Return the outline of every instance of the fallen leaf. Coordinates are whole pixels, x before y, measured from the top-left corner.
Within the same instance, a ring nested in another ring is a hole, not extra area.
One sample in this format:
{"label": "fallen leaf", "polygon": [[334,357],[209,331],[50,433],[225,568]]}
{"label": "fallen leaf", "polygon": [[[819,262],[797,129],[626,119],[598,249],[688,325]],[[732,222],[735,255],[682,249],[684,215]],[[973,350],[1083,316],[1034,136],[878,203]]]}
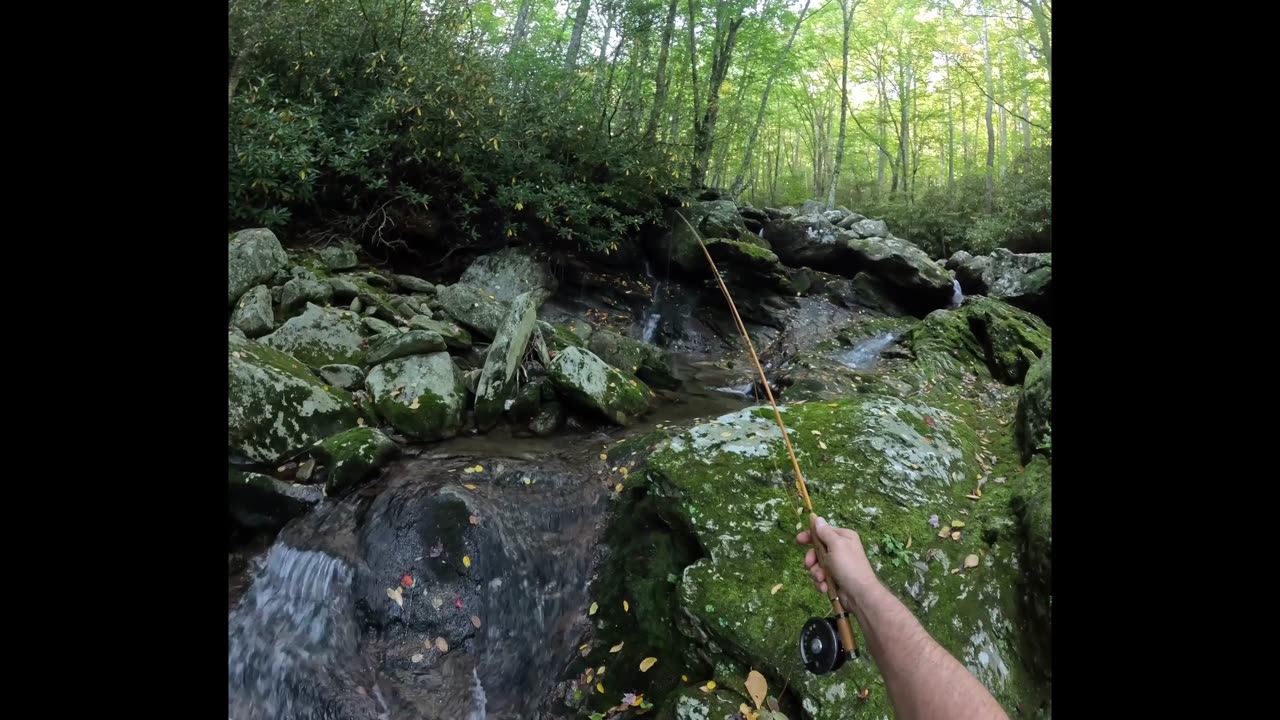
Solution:
{"label": "fallen leaf", "polygon": [[420,399],[415,399],[408,407],[415,410],[421,407]]}
{"label": "fallen leaf", "polygon": [[463,560],[464,567],[469,568],[471,565],[471,561],[468,555],[464,555]]}
{"label": "fallen leaf", "polygon": [[410,657],[412,663],[420,663],[424,657],[422,653],[416,653]]}
{"label": "fallen leaf", "polygon": [[609,456],[605,453],[601,453],[599,456],[601,460],[607,460]]}
{"label": "fallen leaf", "polygon": [[728,438],[732,436],[732,432],[723,432],[719,435],[723,438]]}
{"label": "fallen leaf", "polygon": [[629,470],[627,467],[621,467],[619,470],[620,473],[624,478],[628,476]]}
{"label": "fallen leaf", "polygon": [[473,626],[478,629],[482,626],[482,622],[480,618],[476,615],[472,615],[470,619]]}
{"label": "fallen leaf", "polygon": [[773,696],[767,698],[767,705],[771,711],[776,713],[780,711],[780,706],[778,702]]}
{"label": "fallen leaf", "polygon": [[623,603],[624,611],[624,612],[628,612],[629,610],[629,605],[628,601],[624,599]]}
{"label": "fallen leaf", "polygon": [[932,417],[927,416],[923,419],[927,425],[935,428],[936,424]]}
{"label": "fallen leaf", "polygon": [[626,641],[619,643],[611,648],[609,652],[612,653],[616,653],[621,651]]}
{"label": "fallen leaf", "polygon": [[1003,484],[1007,481],[1005,477],[996,477],[991,481],[997,484]]}
{"label": "fallen leaf", "polygon": [[358,417],[357,420],[357,425],[363,427],[365,424],[365,419],[362,417]]}
{"label": "fallen leaf", "polygon": [[598,610],[598,602],[593,602],[589,609],[589,616],[595,615]]}
{"label": "fallen leaf", "polygon": [[935,514],[931,515],[928,521],[931,526],[938,529],[940,523],[939,516]]}
{"label": "fallen leaf", "polygon": [[647,672],[657,661],[657,657],[646,657],[640,664],[640,668],[641,672]]}
{"label": "fallen leaf", "polygon": [[745,703],[741,703],[737,715],[735,715],[735,719],[740,718],[743,720],[760,720],[760,717],[758,713]]}
{"label": "fallen leaf", "polygon": [[912,547],[912,536],[908,535],[908,540],[906,544],[906,548],[909,549]]}
{"label": "fallen leaf", "polygon": [[961,533],[958,531],[953,531],[951,534],[951,539],[954,541],[959,541],[961,538]]}
{"label": "fallen leaf", "polygon": [[583,681],[586,684],[590,684],[595,677],[594,669],[590,668],[586,668],[588,669],[584,672]]}
{"label": "fallen leaf", "polygon": [[969,554],[964,560],[964,568],[969,569],[974,568],[978,566],[980,562],[978,555],[974,554]]}
{"label": "fallen leaf", "polygon": [[716,681],[712,680],[706,683],[703,687],[706,692],[713,691],[716,687]]}
{"label": "fallen leaf", "polygon": [[405,574],[401,579],[401,584],[405,587],[412,588],[414,584],[414,581],[411,575]]}
{"label": "fallen leaf", "polygon": [[944,539],[948,537],[951,532],[949,528],[943,528],[938,532],[938,537]]}
{"label": "fallen leaf", "polygon": [[772,587],[771,591],[771,595],[775,594],[783,588],[783,584],[779,583]]}
{"label": "fallen leaf", "polygon": [[585,657],[589,655],[590,651],[589,645],[585,644],[579,647],[580,656]]}
{"label": "fallen leaf", "polygon": [[464,484],[463,487],[469,490],[473,491],[477,489],[477,486],[473,484]]}
{"label": "fallen leaf", "polygon": [[470,524],[474,526],[479,526],[479,520],[478,516],[474,515],[470,515],[469,520]]}
{"label": "fallen leaf", "polygon": [[436,649],[443,653],[447,653],[449,649],[449,646],[446,640],[442,635],[441,637],[437,637],[434,644]]}
{"label": "fallen leaf", "polygon": [[596,669],[596,673],[597,677],[603,677],[606,672],[607,667],[602,665]]}
{"label": "fallen leaf", "polygon": [[622,483],[617,483],[614,488],[614,489],[616,493],[620,493],[623,491],[624,487]]}
{"label": "fallen leaf", "polygon": [[687,675],[682,674],[681,677],[682,682],[686,682],[687,683],[689,679]]}
{"label": "fallen leaf", "polygon": [[395,589],[387,588],[386,591],[387,596],[395,602],[398,606],[403,607],[403,603],[402,588],[396,587]]}
{"label": "fallen leaf", "polygon": [[956,528],[965,528],[965,522],[958,520],[953,520],[951,523],[951,527]]}
{"label": "fallen leaf", "polygon": [[477,464],[477,465],[463,469],[463,473],[468,474],[482,472],[484,469],[482,465]]}
{"label": "fallen leaf", "polygon": [[818,443],[819,447],[824,450],[828,449],[826,443],[819,439]]}
{"label": "fallen leaf", "polygon": [[438,609],[442,607],[443,603],[443,599],[439,597],[432,598],[432,604],[433,608]]}
{"label": "fallen leaf", "polygon": [[463,609],[464,605],[461,599],[459,598],[455,598],[455,607],[458,609]]}
{"label": "fallen leaf", "polygon": [[751,670],[746,680],[745,684],[748,692],[757,709],[761,708],[764,700],[767,694],[767,682],[763,675],[755,670]]}
{"label": "fallen leaf", "polygon": [[869,688],[863,688],[859,693],[859,698],[865,701],[869,696]]}
{"label": "fallen leaf", "polygon": [[969,494],[965,496],[965,497],[972,500],[979,500],[981,496],[974,494]]}
{"label": "fallen leaf", "polygon": [[596,687],[597,691],[601,694],[604,694],[605,691],[602,683],[597,683]]}

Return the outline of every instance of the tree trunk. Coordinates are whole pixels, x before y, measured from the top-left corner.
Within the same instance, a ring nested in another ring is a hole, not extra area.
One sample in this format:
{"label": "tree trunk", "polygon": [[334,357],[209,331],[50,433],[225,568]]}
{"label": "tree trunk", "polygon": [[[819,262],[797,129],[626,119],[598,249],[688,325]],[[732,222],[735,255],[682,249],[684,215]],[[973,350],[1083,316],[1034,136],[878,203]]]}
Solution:
{"label": "tree trunk", "polygon": [[[712,70],[709,80],[705,111],[700,121],[695,118],[694,157],[691,179],[692,186],[696,188],[704,185],[711,153],[715,138],[715,129],[719,114],[719,94],[729,66],[736,43],[737,33],[744,19],[742,15],[730,21],[722,43],[718,43],[713,47]],[[722,35],[717,27],[717,41]]]}
{"label": "tree trunk", "polygon": [[950,84],[950,73],[948,68],[947,76],[948,88],[947,96],[948,110],[948,132],[946,154],[946,168],[947,184],[948,188],[952,187],[954,183],[954,152],[955,148],[954,127],[954,117],[953,96]]}
{"label": "tree trunk", "polygon": [[1052,84],[1051,63],[1051,47],[1049,35],[1049,22],[1044,12],[1044,6],[1041,0],[1019,0],[1020,3],[1031,11],[1041,42],[1041,53],[1050,85]]}
{"label": "tree trunk", "polygon": [[772,86],[788,56],[810,4],[810,0],[805,0],[805,4],[801,9],[785,49],[775,63],[766,82],[756,120],[752,127],[747,140],[743,165],[735,179],[730,190],[731,196],[735,198],[742,192],[745,175],[752,170],[752,156],[759,131],[764,119]]}
{"label": "tree trunk", "polygon": [[908,57],[905,67],[899,73],[900,81],[900,148],[899,157],[902,169],[902,191],[909,196],[910,190],[909,180],[912,166],[910,162],[911,154],[910,139],[911,105],[913,74],[913,68]]}
{"label": "tree trunk", "polygon": [[994,90],[993,85],[990,46],[986,16],[984,17],[982,27],[986,76],[987,96],[985,118],[987,133],[986,191],[985,206],[986,214],[992,214],[994,205],[994,163],[995,137],[993,121],[993,99]]}
{"label": "tree trunk", "polygon": [[674,22],[678,6],[678,0],[671,0],[669,5],[663,33],[659,59],[656,71],[654,100],[643,136],[643,144],[647,146],[652,145],[656,138],[658,124],[668,92],[669,82],[666,72],[667,65],[674,27]]}
{"label": "tree trunk", "polygon": [[509,52],[514,52],[523,40],[527,32],[528,21],[532,6],[532,0],[521,0],[515,25],[512,33]]}
{"label": "tree trunk", "polygon": [[593,101],[593,107],[601,107],[604,100],[603,96],[606,70],[607,50],[615,19],[615,3],[610,3],[607,13],[605,29],[598,56]]}
{"label": "tree trunk", "polygon": [[[582,36],[588,16],[590,7],[590,0],[581,0],[575,20],[573,31],[567,51],[564,66],[565,73],[572,73],[576,67],[577,57],[581,44]],[[571,83],[565,83],[567,87]]]}
{"label": "tree trunk", "polygon": [[840,0],[842,15],[843,32],[842,41],[841,105],[840,110],[840,120],[834,164],[832,171],[832,179],[828,189],[826,206],[829,211],[834,208],[838,183],[844,156],[848,109],[848,69],[849,41],[852,25],[853,14],[857,7],[859,0]]}

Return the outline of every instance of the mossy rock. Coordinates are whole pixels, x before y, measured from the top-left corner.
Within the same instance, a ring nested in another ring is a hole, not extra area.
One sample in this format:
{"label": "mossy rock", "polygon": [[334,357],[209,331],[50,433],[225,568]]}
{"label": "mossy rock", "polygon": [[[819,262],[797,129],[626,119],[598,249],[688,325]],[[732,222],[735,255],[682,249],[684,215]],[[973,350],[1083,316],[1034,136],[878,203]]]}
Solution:
{"label": "mossy rock", "polygon": [[[563,323],[555,325],[539,320],[536,325],[549,351],[557,353],[569,347],[587,348],[587,341],[583,336],[590,338],[594,331],[591,325],[583,321],[577,321],[571,325]],[[581,335],[575,328],[586,327]]]}
{"label": "mossy rock", "polygon": [[251,287],[268,282],[278,273],[287,267],[289,259],[276,236],[269,229],[259,228],[239,231],[229,238],[228,255],[229,308]]}
{"label": "mossy rock", "polygon": [[487,353],[485,363],[475,391],[475,423],[479,430],[486,431],[495,426],[502,415],[509,408],[515,392],[515,377],[526,351],[535,325],[538,301],[534,292],[527,292],[518,296],[512,301],[510,311],[499,328]]}
{"label": "mossy rock", "polygon": [[[984,683],[1007,709],[1037,706],[1037,691],[1020,657],[1017,599],[1018,563],[1014,544],[984,542],[986,526],[1008,519],[1000,490],[990,492],[991,513],[973,515],[972,484],[982,446],[978,436],[963,419],[938,407],[877,395],[865,395],[834,402],[786,406],[783,413],[815,504],[833,524],[858,528],[881,581],[907,604],[936,639]],[[692,533],[704,556],[683,570],[676,590],[688,627],[681,629],[717,655],[739,659],[765,674],[772,688],[787,685],[814,719],[893,716],[880,674],[869,659],[854,661],[838,674],[817,677],[806,672],[795,649],[797,633],[808,617],[827,614],[830,605],[814,591],[801,562],[802,551],[793,538],[807,523],[788,471],[789,462],[770,409],[752,408],[697,426],[659,445],[647,465],[648,494],[660,498],[660,515]],[[966,522],[959,542],[939,538],[929,516]],[[969,553],[981,556],[979,567],[957,573]],[[858,689],[871,688],[867,702],[852,702]]]}
{"label": "mossy rock", "polygon": [[325,483],[325,494],[329,496],[336,495],[360,482],[390,461],[398,453],[398,446],[380,430],[370,427],[357,427],[317,442],[314,453],[322,460],[328,471]]}
{"label": "mossy rock", "polygon": [[550,294],[554,292],[558,284],[556,279],[547,266],[528,249],[509,247],[496,252],[477,257],[461,276],[458,282],[481,289],[501,302],[510,302],[522,294],[532,292],[541,297],[543,292]]}
{"label": "mossy rock", "polygon": [[457,322],[486,339],[493,338],[507,313],[507,306],[478,288],[460,283],[448,287],[438,295],[440,303],[446,313]]}
{"label": "mossy rock", "polygon": [[365,372],[358,366],[342,364],[333,364],[320,367],[317,374],[328,384],[350,391],[354,391],[363,387]]}
{"label": "mossy rock", "polygon": [[272,300],[270,289],[264,285],[259,285],[252,288],[243,295],[236,304],[231,319],[231,324],[242,331],[248,338],[256,338],[271,332],[274,327],[274,318]]}
{"label": "mossy rock", "polygon": [[931,313],[907,335],[906,341],[921,363],[931,374],[957,377],[967,370],[977,370],[1006,384],[1020,384],[1031,365],[1051,349],[1051,330],[1043,321],[1031,314],[1000,301],[982,297],[969,297],[958,310],[938,310]]}
{"label": "mossy rock", "polygon": [[467,392],[455,365],[447,352],[438,352],[394,359],[375,367],[366,378],[366,386],[372,396],[379,415],[401,433],[420,440],[433,441],[455,436],[462,425],[462,414]]}
{"label": "mossy rock", "polygon": [[344,270],[356,267],[359,261],[355,246],[349,243],[342,243],[321,248],[317,254],[322,263],[330,270]]}
{"label": "mossy rock", "polygon": [[1019,401],[1015,423],[1018,444],[1022,454],[1022,462],[1030,462],[1034,454],[1041,454],[1052,461],[1051,428],[1052,410],[1051,351],[1047,353],[1027,371]]}
{"label": "mossy rock", "polygon": [[369,349],[365,360],[368,365],[377,365],[396,358],[446,351],[446,342],[439,334],[426,330],[416,329],[410,331],[385,335]]}
{"label": "mossy rock", "polygon": [[319,487],[285,482],[260,473],[240,471],[229,467],[228,486],[228,508],[231,518],[241,526],[256,529],[275,529],[281,527],[289,520],[303,515],[324,499],[324,494]]}
{"label": "mossy rock", "polygon": [[565,415],[563,407],[560,402],[553,400],[542,404],[529,424],[529,430],[539,437],[548,437],[554,434],[563,424]]}
{"label": "mossy rock", "polygon": [[643,383],[611,366],[589,351],[575,347],[569,347],[557,354],[549,369],[550,377],[562,394],[576,403],[620,425],[629,425],[649,410],[652,391]]}
{"label": "mossy rock", "polygon": [[366,353],[362,319],[348,310],[338,310],[309,304],[302,314],[287,321],[274,332],[262,338],[262,343],[288,353],[309,366],[316,368],[331,364],[363,364]]}
{"label": "mossy rock", "polygon": [[274,463],[297,451],[310,446],[317,440],[355,426],[362,415],[349,394],[334,388],[326,389],[324,383],[296,359],[267,345],[229,334],[229,415],[229,448],[256,462]]}
{"label": "mossy rock", "polygon": [[[1023,539],[1024,588],[1031,630],[1028,657],[1038,660],[1051,657],[1052,622],[1052,491],[1050,462],[1042,456],[1036,456],[1026,468],[1012,506],[1017,513]],[[1047,680],[1051,680],[1051,665],[1047,662],[1038,662],[1035,669]]]}
{"label": "mossy rock", "polygon": [[333,287],[327,282],[312,277],[296,277],[288,281],[282,288],[280,307],[281,314],[286,317],[310,303],[321,305],[329,304],[333,300],[334,294]]}
{"label": "mossy rock", "polygon": [[464,328],[452,322],[437,320],[425,315],[415,315],[409,319],[409,327],[434,332],[443,338],[448,348],[456,350],[469,350],[472,345],[472,338],[470,333]]}
{"label": "mossy rock", "polygon": [[591,351],[609,364],[634,374],[650,386],[671,389],[678,387],[680,383],[673,374],[672,360],[670,354],[655,346],[619,334],[604,328],[598,328],[592,332],[588,346]]}

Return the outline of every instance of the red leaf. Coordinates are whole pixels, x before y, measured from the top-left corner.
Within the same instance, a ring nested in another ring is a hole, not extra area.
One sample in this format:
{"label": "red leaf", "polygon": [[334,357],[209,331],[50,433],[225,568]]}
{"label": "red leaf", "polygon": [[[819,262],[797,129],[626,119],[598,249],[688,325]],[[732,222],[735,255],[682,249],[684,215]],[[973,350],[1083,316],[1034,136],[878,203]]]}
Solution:
{"label": "red leaf", "polygon": [[932,417],[927,416],[923,419],[927,425],[931,427],[935,427],[936,426],[935,422]]}
{"label": "red leaf", "polygon": [[414,581],[411,575],[406,574],[402,577],[400,582],[404,586],[408,588],[412,588],[414,584]]}
{"label": "red leaf", "polygon": [[455,604],[456,608],[461,609],[463,609],[463,603],[460,598],[455,598]]}

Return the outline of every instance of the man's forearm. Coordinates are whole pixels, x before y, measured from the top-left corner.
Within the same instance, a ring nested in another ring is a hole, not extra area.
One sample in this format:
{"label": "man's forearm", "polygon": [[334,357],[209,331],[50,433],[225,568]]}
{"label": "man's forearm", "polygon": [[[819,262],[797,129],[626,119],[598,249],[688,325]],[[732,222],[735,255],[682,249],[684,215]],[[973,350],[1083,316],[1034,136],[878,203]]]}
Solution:
{"label": "man's forearm", "polygon": [[877,583],[856,598],[850,598],[870,652],[880,669],[897,717],[906,720],[933,718],[983,719],[1008,718],[975,677],[932,638],[905,606],[883,584]]}

